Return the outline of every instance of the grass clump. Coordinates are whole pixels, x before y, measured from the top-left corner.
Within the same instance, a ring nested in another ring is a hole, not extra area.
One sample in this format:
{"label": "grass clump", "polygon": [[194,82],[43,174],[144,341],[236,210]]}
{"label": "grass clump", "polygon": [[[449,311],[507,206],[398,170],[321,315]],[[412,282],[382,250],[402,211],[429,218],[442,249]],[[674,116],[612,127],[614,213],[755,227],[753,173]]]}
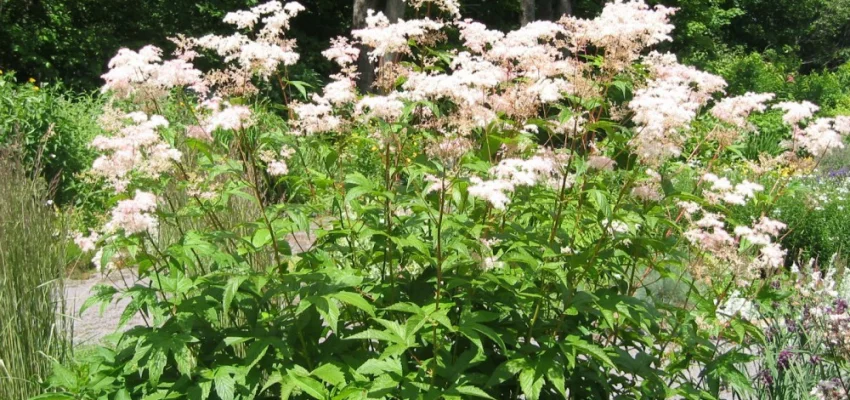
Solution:
{"label": "grass clump", "polygon": [[64,234],[59,230],[47,196],[46,186],[42,180],[28,176],[17,159],[0,152],[0,399],[14,400],[23,399],[38,393],[41,380],[49,374],[54,361],[64,361],[70,353],[70,329],[66,328],[63,279]]}

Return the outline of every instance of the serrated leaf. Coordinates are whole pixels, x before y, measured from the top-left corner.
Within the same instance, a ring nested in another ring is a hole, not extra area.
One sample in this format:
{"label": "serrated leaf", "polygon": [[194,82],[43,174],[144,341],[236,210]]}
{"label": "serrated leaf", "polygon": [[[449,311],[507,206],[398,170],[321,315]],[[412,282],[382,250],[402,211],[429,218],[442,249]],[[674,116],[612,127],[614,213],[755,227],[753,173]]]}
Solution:
{"label": "serrated leaf", "polygon": [[566,400],[567,396],[565,385],[564,369],[556,366],[548,370],[546,376],[547,380],[552,384],[560,395]]}
{"label": "serrated leaf", "polygon": [[474,386],[466,386],[458,386],[454,388],[454,390],[464,395],[469,396],[490,399],[495,399],[483,390]]}
{"label": "serrated leaf", "polygon": [[223,310],[223,314],[227,315],[228,313],[229,307],[242,283],[245,281],[246,277],[242,276],[236,276],[229,278],[224,288],[224,292],[222,302]]}
{"label": "serrated leaf", "polygon": [[214,380],[215,393],[219,396],[221,400],[234,400],[236,381],[229,373],[222,370],[218,370],[215,375]]}
{"label": "serrated leaf", "polygon": [[53,364],[52,374],[50,378],[50,382],[53,387],[72,389],[77,389],[78,381],[76,375],[70,369],[55,361]]}
{"label": "serrated leaf", "polygon": [[151,353],[146,364],[151,382],[155,387],[159,382],[159,380],[167,363],[167,356],[164,350],[157,348],[151,352]]}
{"label": "serrated leaf", "polygon": [[528,400],[538,400],[544,383],[544,380],[542,376],[537,376],[534,369],[524,369],[520,374],[519,378],[521,390]]}
{"label": "serrated leaf", "polygon": [[367,300],[360,295],[356,293],[350,292],[341,292],[330,295],[334,298],[344,303],[358,308],[362,310],[368,314],[372,317],[375,317],[375,307],[370,304]]}
{"label": "serrated leaf", "polygon": [[324,386],[319,382],[314,379],[294,373],[290,373],[288,376],[303,392],[316,399],[323,399],[327,398],[327,392]]}
{"label": "serrated leaf", "polygon": [[341,385],[345,383],[345,376],[340,368],[335,365],[331,364],[325,364],[311,371],[311,375],[316,377],[320,379],[333,386]]}

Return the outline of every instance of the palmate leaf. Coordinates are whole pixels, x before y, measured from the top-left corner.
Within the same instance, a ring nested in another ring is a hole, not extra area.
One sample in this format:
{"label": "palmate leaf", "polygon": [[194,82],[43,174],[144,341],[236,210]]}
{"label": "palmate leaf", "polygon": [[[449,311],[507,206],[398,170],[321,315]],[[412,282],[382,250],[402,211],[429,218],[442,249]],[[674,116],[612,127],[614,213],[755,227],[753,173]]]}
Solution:
{"label": "palmate leaf", "polygon": [[547,370],[546,374],[546,378],[554,387],[561,396],[565,399],[567,398],[567,394],[565,384],[565,371],[563,367],[558,365],[554,365],[553,367]]}
{"label": "palmate leaf", "polygon": [[391,372],[400,375],[402,374],[402,368],[401,361],[397,358],[389,358],[380,360],[376,359],[370,359],[363,363],[356,371],[356,372],[360,374],[378,376],[387,372]]}
{"label": "palmate leaf", "polygon": [[105,310],[105,309],[114,298],[115,294],[119,293],[117,288],[111,285],[99,284],[93,287],[92,290],[94,294],[84,301],[80,309],[79,314],[82,315],[87,309],[96,304],[100,304],[100,313],[102,314]]}
{"label": "palmate leaf", "polygon": [[150,354],[145,366],[148,372],[151,383],[155,386],[158,384],[168,360],[165,350],[161,348],[155,348]]}

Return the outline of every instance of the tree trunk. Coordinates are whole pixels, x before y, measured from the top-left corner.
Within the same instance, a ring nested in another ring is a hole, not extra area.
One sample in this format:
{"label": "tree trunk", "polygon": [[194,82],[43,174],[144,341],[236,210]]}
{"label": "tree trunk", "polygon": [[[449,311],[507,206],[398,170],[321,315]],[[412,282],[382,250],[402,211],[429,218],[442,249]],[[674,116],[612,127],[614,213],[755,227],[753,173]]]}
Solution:
{"label": "tree trunk", "polygon": [[535,17],[535,0],[521,0],[521,20],[520,22],[523,26],[530,22],[534,21]]}
{"label": "tree trunk", "polygon": [[555,19],[561,17],[554,15],[554,7],[553,0],[537,0],[536,8],[535,19],[540,20],[546,20],[551,21]]}
{"label": "tree trunk", "polygon": [[[406,7],[405,0],[386,0],[384,11],[385,14],[390,23],[396,23],[405,16]],[[383,65],[386,65],[396,60],[397,53],[386,53],[383,58]],[[376,74],[376,79],[378,79],[377,75],[381,72],[379,70]],[[387,82],[379,82],[379,86]],[[388,88],[381,88],[378,90],[384,90]]]}
{"label": "tree trunk", "polygon": [[[365,46],[358,46],[360,53],[357,64],[360,75],[357,84],[362,93],[370,91],[374,78],[374,69],[372,65],[369,61],[367,52],[371,49]],[[376,0],[354,0],[353,9],[352,29],[363,29],[366,25],[366,18],[368,14],[368,10],[376,8]]]}
{"label": "tree trunk", "polygon": [[398,20],[404,18],[406,7],[405,0],[387,0],[384,12],[390,22],[393,23],[398,22]]}
{"label": "tree trunk", "polygon": [[565,15],[569,16],[573,16],[573,0],[556,0],[558,1],[556,12],[557,12],[556,17],[558,19]]}

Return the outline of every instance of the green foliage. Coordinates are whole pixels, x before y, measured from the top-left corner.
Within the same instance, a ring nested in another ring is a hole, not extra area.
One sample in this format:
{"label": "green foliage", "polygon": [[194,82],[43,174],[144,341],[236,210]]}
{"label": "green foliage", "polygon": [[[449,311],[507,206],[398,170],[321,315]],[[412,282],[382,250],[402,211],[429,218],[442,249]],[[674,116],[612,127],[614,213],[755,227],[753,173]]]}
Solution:
{"label": "green foliage", "polygon": [[15,83],[15,73],[5,72],[0,77],[0,145],[16,144],[22,146],[24,163],[32,171],[39,170],[46,181],[50,182],[52,194],[60,204],[78,201],[82,204],[87,201],[91,191],[77,175],[89,167],[95,155],[90,146],[91,141],[100,131],[97,121],[102,103],[99,97],[92,95],[74,94],[61,86],[43,85],[36,81],[20,84]]}
{"label": "green foliage", "polygon": [[[466,194],[467,180],[453,178],[488,168],[492,143],[516,143],[525,139],[513,131],[490,130],[477,135],[474,151],[454,164],[443,164],[418,152],[409,159],[382,144],[432,141],[429,131],[403,133],[413,114],[370,135],[358,133],[349,141],[338,136],[294,138],[264,124],[233,133],[219,132],[221,142],[177,141],[193,158],[195,173],[208,174],[212,182],[227,183],[218,197],[207,199],[175,197],[174,193],[187,193],[190,182],[170,178],[144,184],[164,191],[168,207],[159,213],[168,236],[118,235],[104,248],[104,261],[118,254],[152,282],[122,290],[103,286],[85,307],[128,298],[126,317],[140,310],[150,323],[125,332],[115,348],[100,349],[94,359],[70,369],[59,366],[50,384],[59,399],[188,397],[194,399],[299,398],[502,398],[523,395],[527,398],[607,398],[624,387],[629,396],[655,398],[678,395],[694,398],[719,391],[722,383],[739,387],[741,356],[721,351],[681,302],[697,301],[701,309],[714,310],[714,303],[684,295],[665,301],[655,285],[642,285],[647,270],[694,290],[682,269],[688,257],[676,236],[664,237],[675,223],[668,218],[677,193],[658,204],[649,204],[618,193],[639,167],[626,162],[620,170],[599,173],[576,161],[575,189],[567,191],[544,187],[518,189],[508,210],[500,212]],[[237,150],[253,161],[264,147],[296,149],[289,163],[294,172],[276,180],[264,175],[262,163],[250,168],[229,158]],[[302,231],[315,238],[315,244],[301,251],[287,238]],[[715,333],[731,341],[743,340],[737,331],[751,328],[743,322]],[[209,223],[230,212],[237,202],[249,209],[238,220]],[[695,365],[708,377],[703,384],[680,378]],[[447,181],[445,190],[427,191],[426,173]],[[178,130],[191,121],[186,113],[169,128]],[[362,162],[377,157],[377,164],[364,176]],[[371,158],[343,156],[363,149],[371,150]],[[628,229],[612,231],[610,221],[623,221]],[[281,190],[289,201],[270,201]],[[309,222],[318,216],[328,222],[317,226]],[[611,145],[623,140],[612,134]]]}
{"label": "green foliage", "polygon": [[121,2],[90,0],[68,2],[52,0],[37,1],[29,0],[8,0],[0,3],[0,68],[17,70],[42,81],[52,81],[60,79],[73,86],[89,88],[96,86],[109,58],[120,48],[125,46],[136,47],[150,43],[166,44],[166,38],[180,32],[207,32],[221,30],[220,20],[226,10],[256,2],[249,0],[165,1]]}
{"label": "green foliage", "polygon": [[796,259],[803,261],[813,258],[825,262],[835,255],[846,259],[850,254],[850,227],[847,223],[846,215],[850,207],[850,190],[847,179],[846,167],[835,177],[816,177],[800,179],[792,183],[786,194],[778,199],[775,214],[793,228],[783,240],[783,244]]}
{"label": "green foliage", "polygon": [[[641,129],[621,112],[636,87],[645,85],[643,65],[612,72],[603,56],[596,54],[580,71],[589,86],[581,99],[555,88],[562,101],[528,102],[533,110],[499,110],[487,126],[457,127],[451,117],[465,104],[447,99],[398,102],[400,113],[382,119],[364,111],[376,106],[334,105],[333,116],[345,122],[324,135],[288,131],[299,126],[291,98],[306,99],[318,86],[311,68],[286,70],[274,90],[262,86],[258,97],[227,98],[233,104],[250,106],[253,119],[194,136],[185,133],[219,110],[204,109],[184,91],[138,95],[115,102],[128,111],[161,112],[169,120],[146,133],[182,156],[169,158],[169,168],[151,175],[135,169],[110,201],[118,205],[95,260],[102,268],[133,267],[141,279],[125,288],[99,286],[83,310],[126,300],[121,326],[140,313],[146,322],[119,334],[119,340],[77,364],[57,364],[39,399],[201,399],[526,398],[718,398],[725,389],[745,396],[754,390],[746,367],[759,357],[750,351],[769,340],[754,320],[727,309],[731,300],[743,300],[736,288],[763,304],[776,299],[766,276],[779,270],[764,260],[766,244],[734,239],[723,228],[744,226],[783,201],[746,183],[755,208],[741,210],[716,199],[739,189],[726,180],[727,193],[705,182],[706,174],[766,153],[779,153],[778,142],[789,134],[777,112],[752,117],[762,131],[731,147],[711,134],[729,128],[705,113],[697,117],[692,130],[677,126],[665,150],[676,156],[647,162],[632,152]],[[791,83],[786,74],[796,60],[772,63],[757,53],[716,64],[731,80],[730,91],[775,88],[781,99],[815,95],[842,104],[839,76],[827,73]],[[480,177],[496,177],[503,161],[522,162],[535,156],[542,172],[513,170],[527,175],[502,193],[503,202],[488,199]],[[703,21],[689,26],[690,39],[702,43],[743,14],[717,1],[712,12],[694,14]],[[408,53],[411,71],[452,69],[451,54],[416,47]],[[480,90],[501,94],[527,89],[524,75]],[[738,183],[764,175],[738,169],[728,176]],[[271,163],[285,163],[285,173],[272,172]],[[398,81],[381,89],[392,94],[402,83]],[[145,204],[133,203],[140,194],[148,196]]]}
{"label": "green foliage", "polygon": [[9,153],[8,148],[0,149],[0,399],[22,400],[39,393],[40,385],[50,375],[53,364],[67,361],[70,343],[68,320],[65,316],[64,289],[63,285],[65,240],[47,201],[45,184],[39,178],[32,179],[17,160],[17,155]]}

